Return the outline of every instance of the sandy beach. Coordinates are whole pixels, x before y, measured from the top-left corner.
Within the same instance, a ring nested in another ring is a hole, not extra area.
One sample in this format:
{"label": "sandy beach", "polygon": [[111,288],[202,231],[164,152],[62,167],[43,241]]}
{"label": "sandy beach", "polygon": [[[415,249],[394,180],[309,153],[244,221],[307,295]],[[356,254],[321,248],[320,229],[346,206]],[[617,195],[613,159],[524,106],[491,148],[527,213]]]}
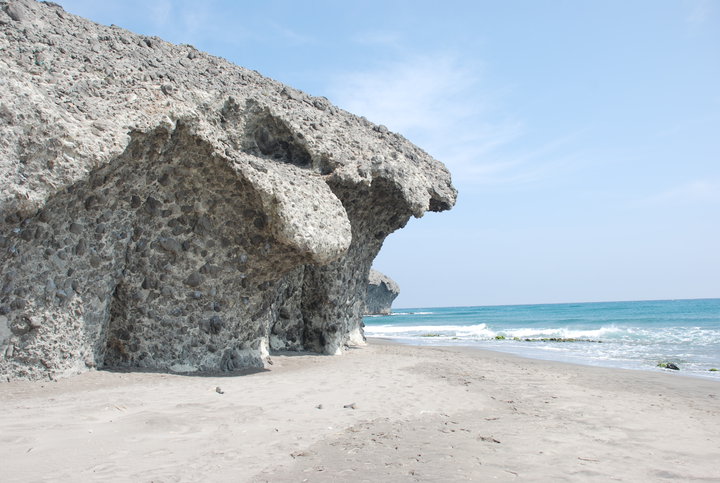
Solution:
{"label": "sandy beach", "polygon": [[0,388],[0,452],[3,456],[0,477],[3,482],[70,481],[206,482],[211,481],[282,482],[369,481],[720,481],[720,383],[676,374],[617,370],[526,359],[499,353],[459,348],[402,346],[372,339],[367,347],[354,349],[339,357],[291,354],[274,356],[271,370],[223,377],[155,373],[98,371],[55,382],[7,382]]}

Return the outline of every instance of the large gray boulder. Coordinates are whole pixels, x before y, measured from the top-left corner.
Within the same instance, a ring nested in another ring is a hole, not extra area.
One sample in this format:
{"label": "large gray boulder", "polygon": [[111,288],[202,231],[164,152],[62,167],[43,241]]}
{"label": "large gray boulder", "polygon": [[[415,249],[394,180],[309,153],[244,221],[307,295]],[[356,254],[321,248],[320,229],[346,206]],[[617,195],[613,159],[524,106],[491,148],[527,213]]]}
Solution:
{"label": "large gray boulder", "polygon": [[128,366],[180,371],[232,370],[244,366],[263,366],[271,349],[308,350],[333,354],[364,340],[361,325],[369,268],[387,235],[425,212],[448,210],[457,198],[447,168],[399,135],[332,106],[326,99],[311,96],[186,45],[175,45],[118,28],[98,25],[67,13],[56,4],[18,0],[0,3],[0,369],[0,379],[61,377],[97,366]]}
{"label": "large gray boulder", "polygon": [[372,269],[369,271],[366,301],[366,315],[390,315],[392,304],[399,294],[400,290],[399,285],[387,275]]}

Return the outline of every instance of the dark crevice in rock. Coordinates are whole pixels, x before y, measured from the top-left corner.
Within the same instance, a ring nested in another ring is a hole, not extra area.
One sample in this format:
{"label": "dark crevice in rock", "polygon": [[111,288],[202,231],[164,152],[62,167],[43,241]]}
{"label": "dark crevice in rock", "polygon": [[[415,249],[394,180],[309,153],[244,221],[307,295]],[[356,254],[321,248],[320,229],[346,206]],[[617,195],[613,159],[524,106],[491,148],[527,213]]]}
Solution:
{"label": "dark crevice in rock", "polygon": [[[364,315],[368,276],[371,264],[382,246],[385,236],[404,226],[411,216],[411,210],[394,181],[378,177],[369,188],[348,184],[335,184],[330,186],[338,198],[342,201],[352,225],[352,242],[346,254],[338,260],[323,266],[305,266],[303,282],[302,314],[304,323],[303,344],[306,350],[329,353],[335,353],[349,338],[357,342],[364,339],[361,330],[362,316]],[[386,235],[379,238],[374,235],[381,231]]]}
{"label": "dark crevice in rock", "polygon": [[268,157],[274,160],[283,162],[306,168],[311,168],[313,164],[312,156],[297,135],[288,126],[285,122],[274,116],[266,109],[261,109],[247,121],[247,137],[250,142],[247,150],[251,153]]}
{"label": "dark crevice in rock", "polygon": [[110,298],[109,317],[108,326],[111,328],[109,336],[106,332],[105,339],[106,342],[104,354],[96,354],[97,366],[112,366],[127,365],[131,358],[131,354],[126,347],[129,341],[132,326],[123,327],[126,316],[128,312],[127,307],[127,296],[121,283],[115,287]]}
{"label": "dark crevice in rock", "polygon": [[440,212],[448,210],[453,207],[446,201],[434,198],[430,198],[429,211],[434,212]]}

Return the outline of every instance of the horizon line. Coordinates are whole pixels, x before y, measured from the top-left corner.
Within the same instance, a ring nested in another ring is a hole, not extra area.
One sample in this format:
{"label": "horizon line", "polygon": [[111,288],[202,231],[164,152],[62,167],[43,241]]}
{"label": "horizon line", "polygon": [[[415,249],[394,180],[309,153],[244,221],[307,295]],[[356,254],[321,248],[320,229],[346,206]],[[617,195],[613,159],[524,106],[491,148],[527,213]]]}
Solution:
{"label": "horizon line", "polygon": [[451,308],[493,307],[513,307],[530,306],[553,305],[587,304],[641,302],[665,302],[688,301],[715,300],[720,300],[720,297],[699,297],[697,298],[660,299],[625,300],[586,301],[578,302],[554,302],[532,303],[504,304],[469,305],[426,306],[405,307],[391,308],[391,313],[395,310],[424,309]]}

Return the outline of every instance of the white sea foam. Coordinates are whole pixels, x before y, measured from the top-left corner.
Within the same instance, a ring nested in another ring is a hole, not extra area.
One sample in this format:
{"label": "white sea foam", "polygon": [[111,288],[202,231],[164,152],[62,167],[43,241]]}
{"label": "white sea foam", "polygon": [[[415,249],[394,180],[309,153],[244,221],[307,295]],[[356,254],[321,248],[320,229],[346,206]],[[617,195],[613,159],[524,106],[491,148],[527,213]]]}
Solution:
{"label": "white sea foam", "polygon": [[392,312],[388,315],[393,316],[399,316],[418,315],[431,315],[435,313],[433,312]]}
{"label": "white sea foam", "polygon": [[411,326],[391,325],[369,325],[365,327],[365,332],[367,336],[384,337],[417,337],[438,336],[466,338],[491,338],[495,336],[495,332],[488,329],[486,324],[466,325],[415,325]]}
{"label": "white sea foam", "polygon": [[[654,301],[499,307],[473,307],[426,309],[407,309],[391,314],[397,317],[366,319],[365,335],[392,338],[407,343],[422,345],[469,345],[521,354],[526,356],[618,367],[658,370],[657,362],[670,361],[680,364],[682,372],[720,379],[720,372],[709,372],[708,368],[720,368],[720,300],[700,300],[696,301],[671,302]],[[577,343],[559,343],[541,339],[577,339]]]}
{"label": "white sea foam", "polygon": [[430,334],[444,336],[475,339],[492,339],[500,335],[509,338],[557,338],[596,339],[611,334],[623,332],[625,330],[615,327],[604,327],[596,329],[542,328],[520,328],[497,331],[490,329],[486,323],[470,325],[397,325],[389,324],[377,325],[373,324],[366,326],[365,333],[370,336],[379,336],[426,337]]}
{"label": "white sea foam", "polygon": [[597,339],[610,334],[617,334],[625,330],[612,326],[595,329],[582,329],[560,328],[526,328],[510,329],[503,331],[503,335],[511,337],[526,338],[552,338]]}

